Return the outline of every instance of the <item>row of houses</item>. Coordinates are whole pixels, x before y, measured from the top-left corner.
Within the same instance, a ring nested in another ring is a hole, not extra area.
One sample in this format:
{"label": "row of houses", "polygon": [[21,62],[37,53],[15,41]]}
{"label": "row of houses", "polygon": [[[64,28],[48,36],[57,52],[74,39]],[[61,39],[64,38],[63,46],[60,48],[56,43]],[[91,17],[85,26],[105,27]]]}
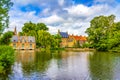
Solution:
{"label": "row of houses", "polygon": [[[10,45],[15,49],[28,49],[32,50],[36,48],[36,46],[35,37],[31,36],[19,36],[19,34],[17,34],[16,26],[14,30],[14,35],[11,39],[12,43]],[[60,32],[60,30],[58,30],[58,34],[62,37],[61,41],[62,40],[60,44],[62,48],[63,47],[75,47],[77,45],[82,46],[87,40],[85,36],[70,35],[66,32]]]}
{"label": "row of houses", "polygon": [[76,35],[72,35],[74,34],[70,35],[69,36],[68,32],[62,32],[59,30],[58,29],[58,34],[62,37],[62,41],[60,45],[62,46],[60,47],[74,47],[83,46],[83,45],[87,40],[88,39],[84,36],[82,36],[80,35],[81,36]]}

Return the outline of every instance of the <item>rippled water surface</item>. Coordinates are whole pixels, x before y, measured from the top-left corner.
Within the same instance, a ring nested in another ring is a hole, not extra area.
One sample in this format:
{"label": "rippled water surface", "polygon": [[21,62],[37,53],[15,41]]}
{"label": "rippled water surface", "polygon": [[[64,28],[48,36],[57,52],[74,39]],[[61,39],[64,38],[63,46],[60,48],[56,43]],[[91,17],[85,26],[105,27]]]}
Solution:
{"label": "rippled water surface", "polygon": [[64,51],[49,51],[43,52],[25,51],[20,51],[15,53],[16,57],[16,59],[14,64],[12,67],[11,71],[10,71],[4,75],[0,75],[0,80],[120,80],[120,54],[118,53],[99,52],[82,52]]}

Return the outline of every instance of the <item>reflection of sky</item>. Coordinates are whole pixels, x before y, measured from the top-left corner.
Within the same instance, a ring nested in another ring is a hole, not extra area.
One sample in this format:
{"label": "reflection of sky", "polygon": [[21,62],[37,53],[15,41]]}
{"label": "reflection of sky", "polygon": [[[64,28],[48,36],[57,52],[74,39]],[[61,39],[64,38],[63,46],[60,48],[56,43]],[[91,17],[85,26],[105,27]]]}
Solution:
{"label": "reflection of sky", "polygon": [[[99,55],[94,55],[90,52],[62,52],[62,53],[58,55],[62,58],[59,58],[59,59],[51,57],[50,60],[44,62],[44,59],[41,61],[42,60],[35,57],[33,58],[31,57],[36,55],[34,54],[29,53],[27,54],[21,54],[21,53],[17,56],[19,56],[19,61],[16,61],[13,66],[11,74],[9,74],[9,80],[91,80],[93,79],[104,78],[100,80],[103,80],[109,78],[109,79],[118,80],[120,79],[120,60],[120,56],[118,55],[116,56],[112,54],[104,54],[100,53],[103,55],[97,54]],[[37,62],[34,61],[34,59],[39,59],[37,60],[39,64],[40,63],[38,66],[39,67],[44,65],[44,66],[45,67],[41,67],[39,71],[39,69],[36,69],[36,64]],[[91,54],[94,58],[95,59],[91,60],[89,58]],[[44,58],[48,55],[41,57]],[[28,57],[26,58],[24,57],[28,55]],[[49,62],[48,64],[45,62]],[[94,75],[93,77],[90,75]],[[33,66],[30,65],[33,64]],[[40,62],[42,62],[43,60],[43,63]],[[89,62],[91,61],[92,63]],[[43,64],[47,64],[45,65]],[[25,58],[22,58],[23,57]],[[24,65],[25,64],[27,65]]]}
{"label": "reflection of sky", "polygon": [[10,74],[10,80],[22,80],[23,76],[22,67],[21,63],[14,62],[16,63],[13,65],[13,71],[11,76]]}
{"label": "reflection of sky", "polygon": [[22,67],[21,63],[14,62],[16,63],[14,64],[12,69],[13,69],[11,76],[10,74],[9,77],[10,79],[8,80],[50,80],[46,75],[36,72],[34,72],[29,75],[24,75],[23,70],[22,72]]}
{"label": "reflection of sky", "polygon": [[[59,80],[70,80],[68,79],[72,80],[76,79],[74,80],[78,79],[76,80],[83,79],[87,79],[90,73],[89,74],[88,65],[89,65],[88,62],[88,55],[87,53],[73,52],[75,53],[71,53],[67,55],[72,55],[67,57],[68,58],[62,58],[64,59],[57,61],[58,60],[53,60],[52,59],[51,64],[47,72],[47,76],[48,74],[52,79]],[[58,62],[59,64],[59,65],[57,64]]]}

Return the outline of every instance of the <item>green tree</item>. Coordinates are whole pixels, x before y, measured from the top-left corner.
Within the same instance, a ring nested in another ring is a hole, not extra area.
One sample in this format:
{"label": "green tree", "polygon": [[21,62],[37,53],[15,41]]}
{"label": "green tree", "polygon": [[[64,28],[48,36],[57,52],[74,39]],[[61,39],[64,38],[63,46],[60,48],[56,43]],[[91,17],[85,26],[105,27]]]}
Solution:
{"label": "green tree", "polygon": [[88,38],[89,42],[92,46],[93,47],[99,50],[108,50],[108,44],[109,46],[108,41],[109,40],[111,40],[109,39],[113,37],[111,36],[113,33],[112,29],[115,27],[114,21],[115,17],[114,15],[109,15],[111,16],[103,16],[95,17],[95,18],[91,20],[90,25],[90,26],[86,31],[87,35],[88,33]]}
{"label": "green tree", "polygon": [[37,31],[42,30],[48,31],[46,30],[48,30],[47,26],[43,23],[35,23],[37,24],[30,22],[32,21],[25,23],[22,29],[22,32],[26,35],[34,35],[35,37],[35,34],[32,34],[36,32],[37,34]]}
{"label": "green tree", "polygon": [[36,31],[40,30],[44,30],[47,31],[48,29],[48,27],[43,23],[37,23],[36,25],[36,29],[35,27]]}
{"label": "green tree", "polygon": [[9,31],[5,33],[1,36],[0,40],[0,44],[3,45],[9,45],[11,41],[11,37],[13,36],[13,32]]}
{"label": "green tree", "polygon": [[53,38],[51,34],[50,33],[43,30],[39,30],[38,33],[38,38],[39,44],[41,47],[48,48],[50,49],[53,42]]}
{"label": "green tree", "polygon": [[36,40],[36,43],[39,48],[40,46],[40,44],[38,40],[38,31],[41,30],[47,31],[48,30],[47,26],[43,23],[35,23],[37,24],[30,22],[26,23],[25,23],[22,29],[22,35],[33,36],[35,36]]}
{"label": "green tree", "polygon": [[0,0],[0,35],[1,35],[6,27],[8,27],[9,19],[9,18],[8,14],[9,10],[13,4],[11,1],[12,0]]}
{"label": "green tree", "polygon": [[62,42],[61,38],[62,38],[59,34],[55,34],[54,36],[53,34],[53,42],[52,47],[55,48],[59,48],[60,46],[61,40]]}

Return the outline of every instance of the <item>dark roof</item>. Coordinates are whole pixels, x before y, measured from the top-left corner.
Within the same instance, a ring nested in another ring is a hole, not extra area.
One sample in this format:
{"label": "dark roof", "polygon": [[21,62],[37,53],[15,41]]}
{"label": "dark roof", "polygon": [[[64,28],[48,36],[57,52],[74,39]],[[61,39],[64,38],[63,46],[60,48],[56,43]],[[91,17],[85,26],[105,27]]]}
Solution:
{"label": "dark roof", "polygon": [[35,37],[31,36],[23,36],[17,37],[19,36],[13,36],[11,39],[12,42],[18,42],[18,38],[19,39],[21,43],[22,41],[23,40],[26,42],[35,42]]}
{"label": "dark roof", "polygon": [[18,36],[13,36],[11,39],[12,42],[18,42]]}
{"label": "dark roof", "polygon": [[64,38],[68,38],[69,37],[67,32],[60,32],[61,37]]}
{"label": "dark roof", "polygon": [[35,42],[35,37],[29,36],[28,37],[28,42]]}

